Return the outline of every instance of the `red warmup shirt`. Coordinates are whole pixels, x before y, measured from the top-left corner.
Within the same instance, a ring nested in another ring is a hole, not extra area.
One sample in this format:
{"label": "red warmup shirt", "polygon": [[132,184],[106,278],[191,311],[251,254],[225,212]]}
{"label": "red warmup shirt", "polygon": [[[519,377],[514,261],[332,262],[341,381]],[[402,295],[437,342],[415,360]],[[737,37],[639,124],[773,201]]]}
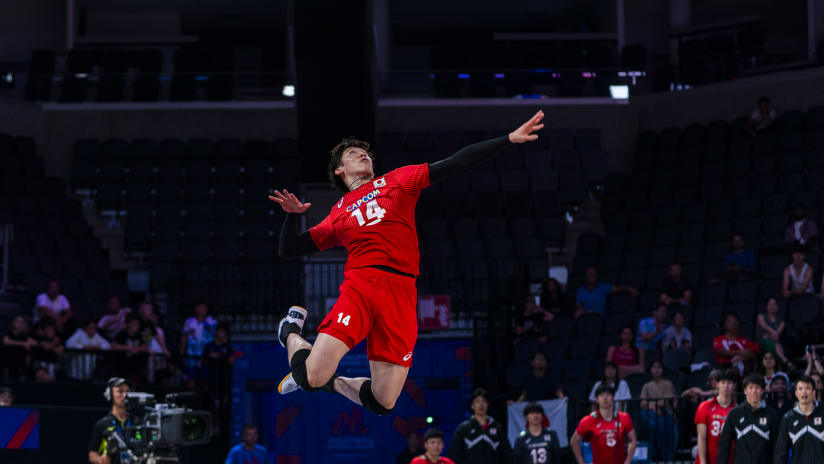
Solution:
{"label": "red warmup shirt", "polygon": [[[720,435],[728,414],[736,404],[731,401],[728,407],[724,408],[718,402],[716,396],[701,403],[697,409],[694,421],[695,424],[705,424],[707,428],[707,457],[710,464],[717,464],[718,448]],[[700,464],[700,456],[696,456],[696,464]],[[730,464],[734,454],[730,452]]]}
{"label": "red warmup shirt", "polygon": [[593,454],[593,464],[623,464],[627,456],[627,446],[626,435],[633,430],[633,424],[629,415],[620,411],[617,417],[607,421],[596,411],[584,417],[575,430],[584,441],[590,442]]}
{"label": "red warmup shirt", "polygon": [[759,352],[759,345],[740,335],[731,340],[724,333],[722,335],[715,337],[713,341],[713,350],[715,354],[716,362],[719,364],[727,364],[731,362],[731,358],[721,355],[718,350],[723,349],[734,352],[746,349],[756,352]]}
{"label": "red warmup shirt", "polygon": [[328,216],[309,231],[317,249],[323,250],[336,246],[343,246],[348,254],[345,270],[378,265],[387,266],[409,274],[418,275],[420,258],[415,221],[415,207],[421,190],[430,185],[428,164],[401,167],[373,180],[346,194],[332,207]]}
{"label": "red warmup shirt", "polygon": [[451,459],[444,457],[439,457],[437,461],[433,462],[428,459],[425,455],[422,455],[417,457],[413,458],[410,464],[456,464]]}

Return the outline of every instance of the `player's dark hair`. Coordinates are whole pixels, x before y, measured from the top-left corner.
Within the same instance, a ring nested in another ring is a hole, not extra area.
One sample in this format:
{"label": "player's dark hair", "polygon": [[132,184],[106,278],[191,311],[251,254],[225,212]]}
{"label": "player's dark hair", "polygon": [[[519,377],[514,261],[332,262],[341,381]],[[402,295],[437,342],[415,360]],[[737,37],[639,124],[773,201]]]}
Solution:
{"label": "player's dark hair", "polygon": [[730,317],[734,317],[738,323],[739,321],[740,323],[740,318],[737,312],[733,311],[726,311],[723,315],[722,321],[725,325],[727,319]]}
{"label": "player's dark hair", "polygon": [[489,399],[488,394],[486,390],[482,388],[476,388],[471,395],[470,404],[478,397],[483,397],[489,404]]}
{"label": "player's dark hair", "polygon": [[720,382],[725,380],[728,381],[733,382],[737,382],[737,378],[734,372],[730,369],[725,369],[724,371],[723,369],[716,379],[716,382]]}
{"label": "player's dark hair", "polygon": [[525,417],[532,413],[537,413],[544,414],[544,410],[540,403],[533,401],[531,401],[524,407],[523,412],[524,417]]}
{"label": "player's dark hair", "polygon": [[769,104],[770,103],[770,99],[766,96],[761,96],[758,101],[758,103],[759,105],[763,103]]}
{"label": "player's dark hair", "polygon": [[375,157],[374,153],[371,149],[371,144],[365,141],[360,140],[353,137],[345,138],[330,151],[330,159],[328,167],[328,175],[332,186],[341,191],[347,193],[350,191],[348,187],[340,176],[335,174],[335,170],[342,165],[342,157],[345,151],[350,148],[360,148],[366,151],[368,155],[374,163]]}
{"label": "player's dark hair", "polygon": [[798,384],[803,382],[808,384],[812,386],[813,390],[815,390],[815,382],[813,378],[811,376],[807,375],[800,375],[795,381],[796,389],[798,385]]}
{"label": "player's dark hair", "polygon": [[753,373],[744,378],[742,384],[745,389],[749,384],[754,384],[759,386],[765,390],[766,386],[763,376],[757,373]]}
{"label": "player's dark hair", "polygon": [[545,359],[546,357],[545,353],[539,350],[534,352],[533,352],[530,359],[534,361],[534,360],[536,357],[536,356],[540,355],[544,356]]}
{"label": "player's dark hair", "polygon": [[257,425],[251,423],[247,423],[243,428],[244,433],[247,430],[258,430],[258,429]]}
{"label": "player's dark hair", "polygon": [[442,440],[443,441],[444,440],[444,436],[443,432],[439,429],[435,428],[431,428],[426,431],[424,435],[424,442],[425,442],[430,439],[434,438],[438,438]]}
{"label": "player's dark hair", "polygon": [[595,391],[594,395],[596,399],[602,394],[604,393],[608,393],[614,397],[615,395],[615,388],[609,385],[603,383],[598,386],[598,387]]}

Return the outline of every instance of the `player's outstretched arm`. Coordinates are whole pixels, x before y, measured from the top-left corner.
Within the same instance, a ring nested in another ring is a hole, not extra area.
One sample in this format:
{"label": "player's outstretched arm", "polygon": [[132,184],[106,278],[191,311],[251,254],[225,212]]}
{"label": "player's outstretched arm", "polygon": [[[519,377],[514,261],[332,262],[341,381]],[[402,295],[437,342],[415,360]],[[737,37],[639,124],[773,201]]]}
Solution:
{"label": "player's outstretched arm", "polygon": [[278,253],[281,258],[291,258],[310,254],[319,251],[309,232],[300,233],[300,223],[298,219],[298,215],[306,211],[311,205],[311,203],[303,203],[299,201],[295,195],[285,189],[281,192],[274,190],[269,199],[279,204],[287,214],[280,233]]}
{"label": "player's outstretched arm", "polygon": [[510,143],[522,143],[537,140],[538,135],[533,133],[545,127],[541,122],[544,116],[543,111],[538,111],[533,117],[507,136],[497,138],[466,146],[448,158],[430,164],[430,183],[441,181],[452,175],[493,157],[502,149]]}

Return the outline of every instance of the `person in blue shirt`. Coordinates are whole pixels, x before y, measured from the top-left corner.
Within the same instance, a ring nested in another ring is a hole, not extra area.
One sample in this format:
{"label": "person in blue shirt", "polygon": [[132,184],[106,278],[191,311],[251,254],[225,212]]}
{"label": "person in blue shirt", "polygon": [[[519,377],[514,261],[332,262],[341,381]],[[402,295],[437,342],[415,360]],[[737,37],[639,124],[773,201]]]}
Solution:
{"label": "person in blue shirt", "polygon": [[668,314],[668,307],[665,303],[660,303],[653,312],[652,317],[643,318],[639,322],[636,344],[638,348],[646,351],[648,355],[657,352],[661,341],[663,340],[665,332],[668,327],[666,323]]}
{"label": "person in blue shirt", "polygon": [[638,291],[631,287],[598,282],[598,271],[593,267],[586,269],[586,284],[578,288],[576,295],[576,304],[575,317],[577,318],[586,313],[597,313],[603,315],[606,313],[606,304],[607,296],[614,293],[623,292],[627,292],[636,297],[638,296]]}
{"label": "person in blue shirt", "polygon": [[719,279],[715,279],[710,283],[717,283],[723,280],[728,282],[735,281],[746,280],[755,276],[756,266],[756,257],[752,252],[744,249],[744,240],[740,234],[733,235],[731,244],[732,249],[725,259],[726,268]]}
{"label": "person in blue shirt", "polygon": [[225,464],[273,464],[265,447],[257,444],[259,436],[257,426],[248,423],[244,428],[242,434],[242,442],[231,449],[226,459]]}

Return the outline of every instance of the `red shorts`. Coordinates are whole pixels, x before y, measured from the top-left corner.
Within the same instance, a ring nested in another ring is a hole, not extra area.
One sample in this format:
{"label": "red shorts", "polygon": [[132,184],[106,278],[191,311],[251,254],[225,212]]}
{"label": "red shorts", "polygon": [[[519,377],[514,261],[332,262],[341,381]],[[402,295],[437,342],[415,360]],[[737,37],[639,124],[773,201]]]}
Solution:
{"label": "red shorts", "polygon": [[339,289],[340,293],[338,300],[319,326],[318,332],[330,335],[346,343],[351,349],[366,337],[368,359],[396,364],[408,367],[411,363],[412,355],[417,337],[417,315],[416,310],[417,292],[414,278],[368,267],[348,270],[344,272],[344,279]]}

